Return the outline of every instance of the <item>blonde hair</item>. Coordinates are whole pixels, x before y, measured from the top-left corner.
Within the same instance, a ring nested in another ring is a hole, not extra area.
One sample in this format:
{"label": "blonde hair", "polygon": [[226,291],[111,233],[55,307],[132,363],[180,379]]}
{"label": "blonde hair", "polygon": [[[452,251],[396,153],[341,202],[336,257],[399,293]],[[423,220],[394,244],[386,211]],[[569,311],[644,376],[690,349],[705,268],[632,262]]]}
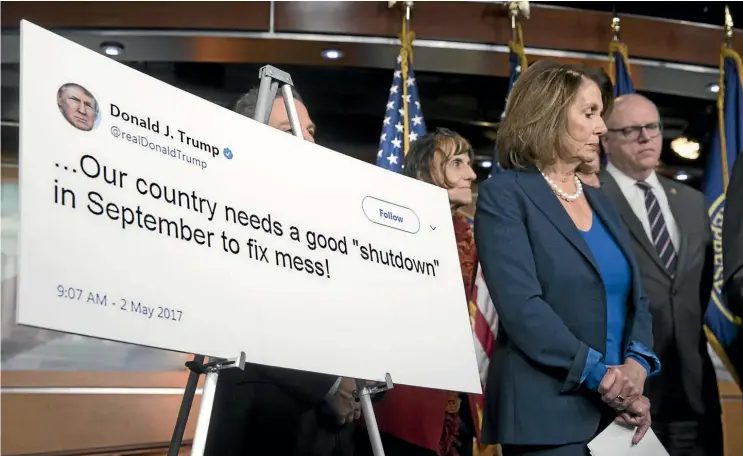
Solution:
{"label": "blonde hair", "polygon": [[601,70],[575,65],[562,64],[548,60],[542,60],[530,66],[514,84],[507,102],[505,115],[500,125],[496,139],[499,161],[504,168],[522,169],[534,165],[542,167],[548,167],[554,164],[558,158],[567,158],[567,148],[568,115],[569,109],[584,79],[590,80],[597,84],[601,92],[605,111],[611,107],[611,83]]}

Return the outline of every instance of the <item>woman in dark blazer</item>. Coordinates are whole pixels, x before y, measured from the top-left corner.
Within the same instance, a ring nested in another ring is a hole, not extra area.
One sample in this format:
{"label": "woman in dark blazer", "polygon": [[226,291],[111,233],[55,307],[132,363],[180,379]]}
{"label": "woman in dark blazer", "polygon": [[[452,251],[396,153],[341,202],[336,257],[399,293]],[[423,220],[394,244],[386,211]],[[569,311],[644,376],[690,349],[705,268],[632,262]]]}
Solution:
{"label": "woman in dark blazer", "polygon": [[580,165],[593,159],[599,147],[599,136],[607,131],[601,116],[611,101],[611,95],[600,89],[601,81],[594,71],[541,60],[523,72],[510,94],[505,115],[497,134],[497,147],[506,171],[497,173],[480,185],[475,218],[475,239],[485,280],[499,315],[498,345],[492,356],[486,389],[483,435],[484,443],[501,443],[503,455],[588,456],[586,444],[615,419],[637,429],[633,441],[638,442],[650,426],[649,403],[642,394],[645,378],[659,371],[660,363],[652,351],[651,318],[628,233],[616,211],[599,189],[583,185],[576,173]]}

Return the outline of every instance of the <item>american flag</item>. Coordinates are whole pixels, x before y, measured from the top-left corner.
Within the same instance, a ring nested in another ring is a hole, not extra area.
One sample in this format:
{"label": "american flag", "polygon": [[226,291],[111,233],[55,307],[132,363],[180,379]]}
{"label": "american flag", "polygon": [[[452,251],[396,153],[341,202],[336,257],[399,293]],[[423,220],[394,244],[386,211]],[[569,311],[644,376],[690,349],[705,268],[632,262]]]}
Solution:
{"label": "american flag", "polygon": [[490,358],[494,349],[498,327],[498,315],[493,303],[485,282],[481,268],[478,262],[478,271],[476,277],[472,296],[475,301],[471,303],[471,311],[473,322],[473,330],[476,342],[475,349],[482,386],[486,386]]}
{"label": "american flag", "polygon": [[[484,388],[486,383],[490,357],[495,346],[495,342],[498,328],[498,316],[486,285],[479,262],[477,265],[477,271],[472,291],[471,300],[468,304],[475,342],[475,350],[481,382]],[[474,219],[466,214],[466,220],[470,225],[474,225]],[[483,404],[477,404],[481,407]]]}
{"label": "american flag", "polygon": [[[473,322],[473,328],[476,342],[475,347],[481,381],[484,386],[486,383],[490,358],[494,349],[498,330],[498,315],[486,285],[480,265],[478,263],[478,269],[475,281],[473,293],[474,302],[470,303]],[[515,41],[510,41],[508,45],[510,51],[509,56],[510,70],[507,97],[516,81],[528,65],[524,47],[521,25],[517,24]],[[498,157],[498,153],[495,149],[492,162],[491,175],[502,170]],[[505,115],[505,108],[502,114]]]}
{"label": "american flag", "polygon": [[[402,173],[404,157],[407,152],[406,145],[412,144],[418,137],[426,134],[426,127],[421,108],[412,62],[407,57],[407,78],[403,73],[403,58],[402,53],[398,56],[385,113],[377,158],[377,165],[381,167],[398,173]],[[405,140],[406,126],[407,124],[407,143]],[[404,111],[407,104],[407,113]]]}

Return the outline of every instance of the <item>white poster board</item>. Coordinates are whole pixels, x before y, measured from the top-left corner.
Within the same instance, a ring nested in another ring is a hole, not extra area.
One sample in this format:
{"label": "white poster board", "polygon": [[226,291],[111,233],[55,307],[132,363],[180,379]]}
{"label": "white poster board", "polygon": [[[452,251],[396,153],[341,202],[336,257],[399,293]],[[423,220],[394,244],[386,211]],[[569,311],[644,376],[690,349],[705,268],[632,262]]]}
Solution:
{"label": "white poster board", "polygon": [[396,384],[481,393],[470,325],[446,191],[373,166],[265,126],[138,72],[25,21],[21,30],[20,201],[21,217],[18,323],[27,325],[182,352],[232,358],[244,350],[249,362],[379,381],[389,372]]}

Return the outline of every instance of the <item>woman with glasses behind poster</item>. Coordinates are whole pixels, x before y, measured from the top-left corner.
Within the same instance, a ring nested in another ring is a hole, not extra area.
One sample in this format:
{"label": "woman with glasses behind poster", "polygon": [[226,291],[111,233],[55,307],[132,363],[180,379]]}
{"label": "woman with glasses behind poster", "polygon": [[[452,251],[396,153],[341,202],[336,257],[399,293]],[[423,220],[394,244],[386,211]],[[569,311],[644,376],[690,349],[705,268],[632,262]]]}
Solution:
{"label": "woman with glasses behind poster", "polygon": [[582,183],[577,173],[583,163],[595,161],[600,138],[607,130],[601,116],[611,102],[611,94],[601,90],[602,82],[592,70],[542,60],[529,67],[514,85],[496,138],[501,161],[506,161],[509,169],[497,173],[480,185],[475,222],[475,238],[484,277],[499,317],[498,343],[492,355],[485,397],[485,410],[482,432],[486,443],[501,443],[504,456],[588,456],[587,443],[614,420],[638,427],[632,439],[636,444],[650,427],[649,401],[642,395],[646,377],[659,370],[660,363],[652,351],[653,342],[651,317],[628,231],[614,207],[601,190]]}
{"label": "woman with glasses behind poster", "polygon": [[[394,389],[388,390],[375,406],[375,413],[386,456],[472,456],[474,442],[479,440],[475,403],[475,396],[430,389],[396,385]],[[452,214],[467,302],[461,302],[462,306],[466,307],[471,297],[477,265],[471,226],[458,209],[470,205],[473,199],[472,186],[476,176],[472,168],[473,151],[466,139],[454,132],[441,128],[419,138],[412,143],[404,161],[404,173],[408,176],[447,189]],[[355,456],[367,456],[372,454],[366,429],[358,429],[355,452]]]}

